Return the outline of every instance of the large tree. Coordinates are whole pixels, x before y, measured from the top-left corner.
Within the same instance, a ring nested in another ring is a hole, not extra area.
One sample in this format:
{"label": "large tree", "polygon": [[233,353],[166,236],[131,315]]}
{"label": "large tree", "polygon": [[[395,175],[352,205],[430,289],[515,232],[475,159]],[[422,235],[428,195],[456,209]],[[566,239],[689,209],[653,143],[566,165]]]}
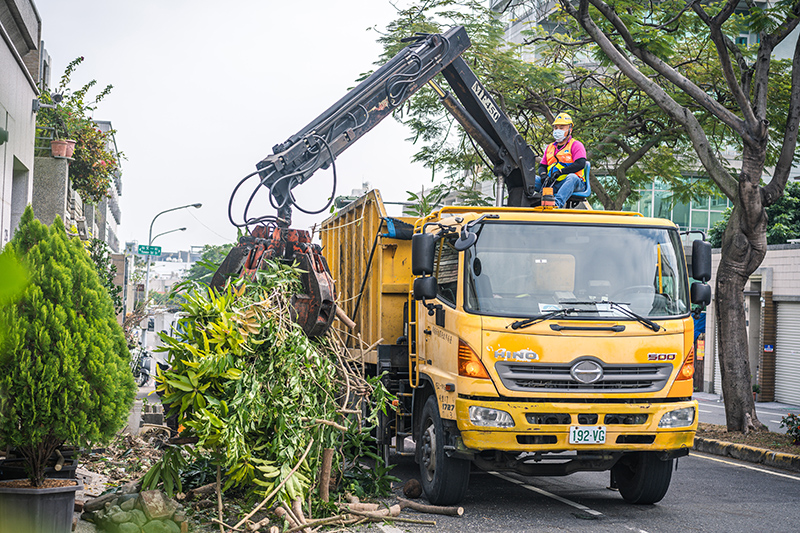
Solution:
{"label": "large tree", "polygon": [[[562,9],[575,19],[613,64],[648,95],[658,107],[685,130],[706,173],[732,202],[733,208],[722,242],[722,258],[717,272],[715,301],[720,351],[720,362],[728,430],[745,431],[763,426],[757,419],[750,386],[743,290],[749,277],[763,261],[767,244],[767,219],[765,208],[782,196],[795,155],[800,115],[800,40],[795,46],[786,98],[781,97],[786,87],[770,90],[770,69],[780,67],[773,58],[774,50],[799,25],[800,6],[799,0],[778,0],[762,6],[747,0],[747,14],[736,13],[741,0],[710,3],[697,0],[652,2],[624,0],[558,0]],[[699,84],[693,79],[692,71],[681,68],[683,58],[675,55],[671,46],[683,25],[701,24],[715,48],[723,77],[715,86]],[[702,114],[711,114],[721,128],[736,134],[739,143],[732,146],[741,160],[741,170],[735,171],[715,147],[712,130],[697,118]],[[736,38],[743,29],[758,34],[758,44],[748,47],[736,44]],[[668,92],[676,88],[691,99],[693,104],[681,103]],[[769,183],[761,185],[767,164],[775,165]],[[776,113],[776,99],[781,107]]]}

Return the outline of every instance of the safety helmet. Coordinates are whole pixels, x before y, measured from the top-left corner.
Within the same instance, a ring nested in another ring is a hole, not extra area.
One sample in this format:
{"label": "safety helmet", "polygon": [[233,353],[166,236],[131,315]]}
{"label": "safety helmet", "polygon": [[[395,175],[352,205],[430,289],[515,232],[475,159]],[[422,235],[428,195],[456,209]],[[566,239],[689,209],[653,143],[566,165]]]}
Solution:
{"label": "safety helmet", "polygon": [[569,114],[565,113],[559,113],[556,117],[552,125],[573,125],[573,122]]}

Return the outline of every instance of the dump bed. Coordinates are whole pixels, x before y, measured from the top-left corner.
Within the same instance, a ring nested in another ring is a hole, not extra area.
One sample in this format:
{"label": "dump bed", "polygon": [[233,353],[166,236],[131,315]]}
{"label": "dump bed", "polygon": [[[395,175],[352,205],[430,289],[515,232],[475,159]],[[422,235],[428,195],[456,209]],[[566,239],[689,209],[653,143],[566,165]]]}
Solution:
{"label": "dump bed", "polygon": [[[337,303],[347,315],[355,321],[356,327],[351,331],[339,321],[334,324],[351,349],[359,349],[358,335],[365,346],[380,344],[395,344],[398,338],[403,336],[403,313],[413,278],[411,271],[411,240],[389,237],[389,224],[399,221],[412,224],[417,220],[413,217],[388,217],[379,192],[372,190],[323,222],[320,230],[324,256],[328,263],[335,285]],[[365,362],[374,364],[377,360],[377,350],[375,346],[369,353],[365,353]]]}

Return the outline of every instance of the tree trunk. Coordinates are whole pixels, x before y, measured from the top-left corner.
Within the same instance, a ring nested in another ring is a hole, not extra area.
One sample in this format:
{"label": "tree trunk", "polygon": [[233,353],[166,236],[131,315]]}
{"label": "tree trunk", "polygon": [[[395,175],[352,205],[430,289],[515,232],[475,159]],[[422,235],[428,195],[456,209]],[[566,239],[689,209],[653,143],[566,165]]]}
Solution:
{"label": "tree trunk", "polygon": [[750,276],[760,265],[766,253],[766,213],[760,197],[759,182],[763,165],[764,149],[745,147],[737,197],[734,201],[734,208],[723,237],[722,258],[717,271],[715,307],[722,385],[728,431],[746,431],[763,429],[764,425],[757,419],[751,387],[751,371],[749,363],[747,330],[746,329],[743,292]]}

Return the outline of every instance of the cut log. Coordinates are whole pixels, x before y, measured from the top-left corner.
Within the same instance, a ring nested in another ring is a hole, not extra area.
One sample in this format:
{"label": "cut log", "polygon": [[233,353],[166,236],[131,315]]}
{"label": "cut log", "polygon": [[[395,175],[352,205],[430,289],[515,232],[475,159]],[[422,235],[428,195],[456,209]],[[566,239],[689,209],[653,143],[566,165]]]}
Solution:
{"label": "cut log", "polygon": [[374,511],[357,511],[351,509],[350,513],[360,516],[377,519],[391,517],[396,517],[400,515],[401,509],[400,505],[394,505],[389,508],[385,508]]}
{"label": "cut log", "polygon": [[209,494],[215,492],[216,488],[216,482],[213,482],[206,485],[192,489],[187,493],[186,498],[190,500],[197,496],[202,495]]}
{"label": "cut log", "polygon": [[350,329],[354,329],[356,325],[354,321],[348,317],[342,309],[337,304],[335,308],[335,313],[336,317]]}
{"label": "cut log", "polygon": [[462,516],[464,513],[464,508],[459,506],[446,507],[422,504],[401,498],[399,498],[399,506],[402,508],[409,508],[421,512],[431,514],[436,514],[452,516]]}
{"label": "cut log", "polygon": [[56,449],[55,451],[56,455],[57,453],[58,459],[54,467],[55,471],[61,471],[64,465],[65,461],[65,459],[60,450]]}
{"label": "cut log", "polygon": [[344,510],[349,510],[365,512],[371,512],[376,511],[380,509],[380,505],[376,503],[362,503],[352,503],[341,505]]}
{"label": "cut log", "polygon": [[323,451],[322,462],[320,476],[320,498],[325,502],[329,502],[330,479],[331,477],[332,462],[334,450],[331,448],[325,448]]}

